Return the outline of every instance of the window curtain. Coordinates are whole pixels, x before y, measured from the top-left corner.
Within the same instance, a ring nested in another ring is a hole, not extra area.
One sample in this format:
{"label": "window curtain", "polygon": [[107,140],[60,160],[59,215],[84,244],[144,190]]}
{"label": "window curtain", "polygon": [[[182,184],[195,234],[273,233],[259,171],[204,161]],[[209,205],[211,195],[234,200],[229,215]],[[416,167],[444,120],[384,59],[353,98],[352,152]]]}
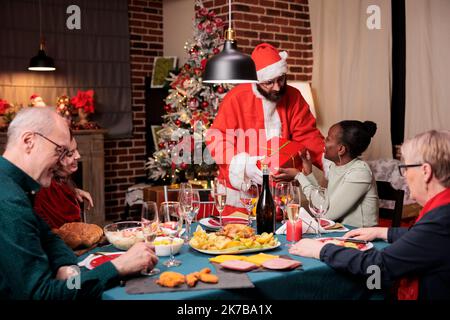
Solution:
{"label": "window curtain", "polygon": [[406,0],[406,89],[405,132],[405,138],[409,138],[419,133],[432,129],[450,129],[450,65],[449,61],[450,53],[450,0]]}
{"label": "window curtain", "polygon": [[[53,72],[33,72],[27,70],[30,58],[37,54],[39,47],[39,0],[2,0],[0,11],[0,98],[16,104],[28,105],[30,96],[34,93],[41,95],[47,105],[56,105],[56,98],[62,95],[75,96],[78,90],[94,89],[95,113],[93,117],[103,128],[108,129],[108,135],[115,138],[128,137],[132,135],[132,120],[129,37],[128,20],[128,0],[79,0],[74,2],[69,0],[41,0],[42,12],[42,31],[46,41],[46,53],[54,59],[57,70]],[[81,12],[81,30],[69,30],[66,25],[66,21],[70,14],[66,13],[67,7],[73,4],[79,5]]]}
{"label": "window curtain", "polygon": [[[309,0],[314,60],[312,86],[315,99],[318,125],[322,132],[326,135],[329,127],[342,120],[371,120],[377,124],[378,130],[364,156],[364,159],[392,158],[392,149],[390,135],[391,69],[391,49],[392,45],[391,26],[391,4],[389,0]],[[381,29],[369,30],[366,23],[369,16],[366,9],[371,5],[376,5],[380,8],[381,18]]]}

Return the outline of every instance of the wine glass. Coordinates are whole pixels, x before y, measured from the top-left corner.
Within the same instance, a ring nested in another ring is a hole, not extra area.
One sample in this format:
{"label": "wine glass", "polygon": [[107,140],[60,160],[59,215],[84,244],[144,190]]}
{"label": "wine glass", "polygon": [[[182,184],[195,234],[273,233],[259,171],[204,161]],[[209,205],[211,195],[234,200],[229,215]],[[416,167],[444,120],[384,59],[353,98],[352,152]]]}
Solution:
{"label": "wine glass", "polygon": [[276,204],[280,209],[282,213],[283,218],[282,223],[284,224],[286,221],[286,202],[288,194],[289,183],[287,182],[278,182],[275,186],[274,194],[275,198]]}
{"label": "wine glass", "polygon": [[312,214],[316,217],[317,223],[317,232],[316,237],[319,238],[321,237],[320,228],[321,228],[320,223],[321,218],[325,215],[329,208],[329,197],[327,189],[319,186],[314,186],[309,195],[309,208]]}
{"label": "wine glass", "polygon": [[[286,214],[289,221],[292,227],[292,230],[294,230],[297,223],[300,219],[301,197],[300,187],[292,184],[289,184],[288,188],[288,192],[286,200]],[[285,246],[290,247],[294,244],[293,243],[289,243]]]}
{"label": "wine glass", "polygon": [[190,204],[189,210],[183,209],[184,218],[186,221],[186,231],[185,242],[189,242],[190,238],[191,230],[191,226],[192,222],[197,215],[200,208],[200,198],[199,191],[197,190],[193,190],[191,195],[190,198],[191,199]]}
{"label": "wine glass", "polygon": [[179,196],[178,200],[179,200],[181,210],[184,220],[185,218],[186,224],[186,231],[187,231],[183,238],[184,238],[185,243],[189,241],[190,221],[192,221],[193,220],[188,220],[188,216],[192,211],[193,193],[193,189],[191,188],[183,188],[185,189],[180,189]]}
{"label": "wine glass", "polygon": [[224,179],[220,179],[216,178],[214,181],[212,191],[215,203],[216,208],[219,213],[220,225],[221,229],[223,227],[222,214],[226,204],[227,192],[226,183]]}
{"label": "wine glass", "polygon": [[180,194],[186,192],[192,192],[192,188],[193,189],[191,184],[189,183],[184,182],[180,184]]}
{"label": "wine glass", "polygon": [[170,245],[170,256],[168,260],[164,262],[164,265],[168,267],[180,266],[182,262],[180,260],[176,260],[173,254],[173,241],[175,237],[179,237],[181,230],[182,230],[183,220],[181,213],[181,210],[179,202],[171,201],[161,203],[160,209],[164,222],[169,222],[175,224],[175,231],[168,234],[171,240]]}
{"label": "wine glass", "polygon": [[[160,218],[156,202],[150,201],[143,202],[141,216],[142,230],[145,242],[152,244],[160,230],[159,226],[160,224]],[[155,275],[160,273],[160,269],[156,268],[150,270],[147,268],[143,270],[142,269],[141,274],[149,276]]]}
{"label": "wine glass", "polygon": [[248,225],[252,225],[251,224],[252,211],[256,204],[257,200],[259,196],[259,189],[257,184],[251,180],[248,181],[241,184],[240,192],[240,201],[246,210],[248,215]]}

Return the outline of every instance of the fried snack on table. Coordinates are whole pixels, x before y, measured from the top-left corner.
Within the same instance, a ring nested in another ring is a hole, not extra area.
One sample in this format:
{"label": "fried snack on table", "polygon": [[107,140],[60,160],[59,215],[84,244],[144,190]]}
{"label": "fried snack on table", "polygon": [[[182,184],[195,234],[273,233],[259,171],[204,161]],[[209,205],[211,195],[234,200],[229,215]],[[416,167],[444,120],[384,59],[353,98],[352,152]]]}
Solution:
{"label": "fried snack on table", "polygon": [[253,236],[254,236],[254,232],[253,228],[243,224],[227,224],[221,231],[217,232],[218,235],[222,235],[232,239],[237,238],[249,238]]}
{"label": "fried snack on table", "polygon": [[184,283],[185,283],[185,276],[182,274],[176,272],[172,272],[168,271],[162,273],[156,283],[162,286],[171,288],[176,287]]}
{"label": "fried snack on table", "polygon": [[186,276],[186,284],[190,287],[194,287],[198,281],[200,277],[200,273],[198,272],[193,272],[195,273],[191,273],[187,275]]}
{"label": "fried snack on table", "polygon": [[211,273],[211,269],[209,268],[202,268],[204,269],[200,270],[200,274],[207,274]]}
{"label": "fried snack on table", "polygon": [[219,279],[216,275],[208,273],[200,273],[200,281],[207,283],[218,283]]}
{"label": "fried snack on table", "polygon": [[[238,251],[248,249],[259,249],[273,247],[279,243],[276,237],[274,237],[273,233],[264,233],[260,235],[252,235],[250,238],[240,237],[235,232],[236,237],[231,239],[228,235],[232,234],[237,228],[241,230],[247,230],[248,226],[236,224],[240,227],[233,228],[229,227],[229,229],[225,232],[208,233],[199,226],[194,233],[194,235],[190,241],[190,245],[194,248],[202,250],[215,251],[220,250],[225,252],[230,249]],[[234,226],[231,224],[224,227]]]}

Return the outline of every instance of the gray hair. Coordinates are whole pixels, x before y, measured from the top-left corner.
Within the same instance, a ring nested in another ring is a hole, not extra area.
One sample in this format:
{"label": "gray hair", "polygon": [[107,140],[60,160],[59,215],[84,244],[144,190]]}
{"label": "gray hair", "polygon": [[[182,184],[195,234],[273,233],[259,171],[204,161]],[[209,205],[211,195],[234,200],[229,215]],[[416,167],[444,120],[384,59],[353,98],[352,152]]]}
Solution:
{"label": "gray hair", "polygon": [[56,119],[55,117],[57,114],[54,107],[26,107],[19,111],[10,124],[8,128],[7,135],[7,144],[6,148],[11,145],[13,145],[19,140],[22,133],[26,131],[38,132],[44,135],[47,135],[51,133],[55,126]]}
{"label": "gray hair", "polygon": [[436,130],[431,130],[417,135],[413,138],[405,141],[401,147],[401,151],[404,158],[408,158],[409,161],[413,161],[419,163],[428,163],[431,167],[434,175],[441,185],[447,188],[450,187],[450,130],[444,130],[438,131]]}

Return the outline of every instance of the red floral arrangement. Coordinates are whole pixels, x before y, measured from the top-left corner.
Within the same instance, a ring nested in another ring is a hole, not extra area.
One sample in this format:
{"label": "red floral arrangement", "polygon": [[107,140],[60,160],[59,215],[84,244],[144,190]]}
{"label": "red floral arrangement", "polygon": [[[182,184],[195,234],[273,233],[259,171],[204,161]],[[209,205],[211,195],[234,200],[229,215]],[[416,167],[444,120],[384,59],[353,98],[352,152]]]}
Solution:
{"label": "red floral arrangement", "polygon": [[85,91],[78,91],[76,96],[72,98],[71,97],[70,103],[77,109],[83,109],[85,113],[89,114],[94,113],[94,101],[93,97],[94,95],[94,91],[92,90],[89,90]]}
{"label": "red floral arrangement", "polygon": [[10,106],[10,105],[6,100],[0,99],[0,115],[4,115]]}

